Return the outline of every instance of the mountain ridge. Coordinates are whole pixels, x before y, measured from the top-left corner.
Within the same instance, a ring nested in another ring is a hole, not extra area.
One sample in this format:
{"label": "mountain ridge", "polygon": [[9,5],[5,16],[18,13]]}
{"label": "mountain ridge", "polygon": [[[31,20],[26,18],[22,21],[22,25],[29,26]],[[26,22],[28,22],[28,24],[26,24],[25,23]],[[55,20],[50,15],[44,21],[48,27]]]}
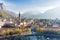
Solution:
{"label": "mountain ridge", "polygon": [[36,13],[36,16],[33,12],[33,16],[31,12],[29,13],[27,13],[27,12],[21,15],[21,17],[25,18],[24,17],[36,18],[47,19],[56,19],[56,18],[60,19],[60,14],[59,16],[60,12],[60,7],[56,8],[53,9],[49,10],[48,10],[44,13]]}

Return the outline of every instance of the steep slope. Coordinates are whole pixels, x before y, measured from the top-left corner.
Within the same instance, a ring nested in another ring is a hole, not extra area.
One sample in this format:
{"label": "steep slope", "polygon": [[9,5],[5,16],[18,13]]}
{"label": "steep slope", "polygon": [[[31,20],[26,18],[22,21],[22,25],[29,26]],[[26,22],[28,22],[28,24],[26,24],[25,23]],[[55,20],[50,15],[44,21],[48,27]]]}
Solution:
{"label": "steep slope", "polygon": [[13,13],[12,14],[10,14],[11,12],[6,12],[6,10],[0,10],[0,17],[2,17],[2,18],[14,18],[14,16],[12,16],[12,14],[15,15]]}
{"label": "steep slope", "polygon": [[16,13],[6,10],[5,12],[12,16],[13,17],[17,17],[18,15]]}

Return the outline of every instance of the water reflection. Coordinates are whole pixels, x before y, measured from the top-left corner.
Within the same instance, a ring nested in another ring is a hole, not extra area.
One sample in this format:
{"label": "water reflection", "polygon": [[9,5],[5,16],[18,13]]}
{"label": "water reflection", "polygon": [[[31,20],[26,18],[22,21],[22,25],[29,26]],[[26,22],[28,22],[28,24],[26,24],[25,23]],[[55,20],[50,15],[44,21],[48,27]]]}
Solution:
{"label": "water reflection", "polygon": [[56,38],[52,37],[54,38],[47,37],[47,38],[43,36],[28,36],[24,37],[16,37],[12,39],[15,40],[60,40],[60,38]]}
{"label": "water reflection", "polygon": [[[60,38],[56,37],[51,37],[39,36],[22,36],[18,37],[14,37],[4,38],[4,39],[5,40],[60,40]],[[0,40],[3,40],[3,39],[1,39]]]}

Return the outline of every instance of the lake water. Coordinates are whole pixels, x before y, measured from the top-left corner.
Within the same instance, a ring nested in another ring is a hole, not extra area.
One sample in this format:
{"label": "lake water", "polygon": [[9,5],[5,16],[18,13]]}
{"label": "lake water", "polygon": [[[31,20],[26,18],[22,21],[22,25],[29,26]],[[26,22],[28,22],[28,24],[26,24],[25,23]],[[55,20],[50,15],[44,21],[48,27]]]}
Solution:
{"label": "lake water", "polygon": [[34,34],[29,35],[25,35],[25,36],[22,35],[18,36],[20,35],[16,36],[11,36],[3,38],[0,38],[0,40],[60,40],[60,34],[53,33],[49,32],[44,33],[46,32],[42,33],[38,33],[33,35]]}
{"label": "lake water", "polygon": [[38,36],[28,36],[24,37],[16,37],[12,39],[14,40],[60,40],[60,38],[50,37]]}
{"label": "lake water", "polygon": [[39,36],[19,36],[21,37],[17,36],[18,37],[14,36],[15,37],[10,36],[12,37],[0,38],[0,40],[60,40],[60,37],[51,37]]}

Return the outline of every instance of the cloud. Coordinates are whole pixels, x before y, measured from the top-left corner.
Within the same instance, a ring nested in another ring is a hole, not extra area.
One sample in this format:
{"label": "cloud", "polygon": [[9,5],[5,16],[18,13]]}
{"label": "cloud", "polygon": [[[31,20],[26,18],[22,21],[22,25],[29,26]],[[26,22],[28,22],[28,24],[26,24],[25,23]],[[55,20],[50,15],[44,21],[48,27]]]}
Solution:
{"label": "cloud", "polygon": [[24,10],[22,10],[22,13],[27,12],[38,12],[43,13],[48,10],[56,8],[57,7],[51,6],[47,6],[45,7],[36,7],[28,8]]}
{"label": "cloud", "polygon": [[[6,10],[13,11],[13,12],[18,13],[20,11],[21,13],[27,12],[27,11],[33,11],[33,12],[41,12],[41,13],[44,13],[46,11],[57,7],[60,7],[60,0],[31,0],[31,1],[23,1],[21,0],[21,2],[18,3],[17,1],[19,1],[19,0],[15,0],[13,4],[12,0],[11,1],[7,1],[7,0],[0,0],[0,2],[4,3],[5,6],[6,6]],[[15,3],[16,2],[16,3]]]}

